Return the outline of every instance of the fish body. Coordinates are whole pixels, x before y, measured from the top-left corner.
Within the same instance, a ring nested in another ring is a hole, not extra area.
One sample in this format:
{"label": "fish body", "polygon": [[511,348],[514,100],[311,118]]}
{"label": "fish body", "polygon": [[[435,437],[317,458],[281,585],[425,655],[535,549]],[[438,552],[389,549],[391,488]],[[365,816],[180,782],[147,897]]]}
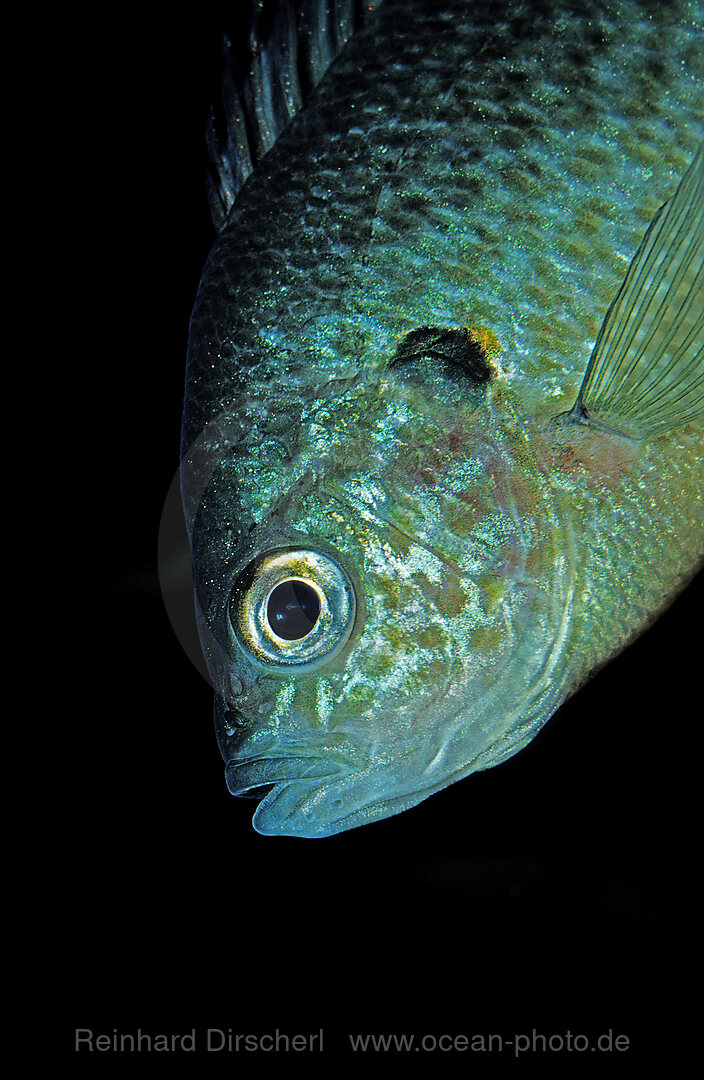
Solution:
{"label": "fish body", "polygon": [[262,833],[323,837],[397,813],[470,773],[496,764],[520,750],[585,679],[648,625],[702,564],[704,509],[702,248],[704,188],[704,7],[689,3],[495,4],[482,11],[467,0],[385,0],[351,39],[222,212],[222,226],[204,270],[191,322],[182,441],[184,503],[192,544],[200,634],[216,693],[216,724],[230,791],[260,797],[253,824]]}

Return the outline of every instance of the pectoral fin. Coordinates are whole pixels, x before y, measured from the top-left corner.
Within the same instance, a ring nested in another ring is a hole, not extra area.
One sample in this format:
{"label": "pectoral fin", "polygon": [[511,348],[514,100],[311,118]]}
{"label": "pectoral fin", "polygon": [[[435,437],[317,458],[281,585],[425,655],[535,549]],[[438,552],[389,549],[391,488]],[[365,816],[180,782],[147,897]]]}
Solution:
{"label": "pectoral fin", "polygon": [[646,438],[701,419],[704,415],[704,148],[700,148],[672,199],[657,212],[633,260],[624,282],[601,327],[572,413],[634,438]]}

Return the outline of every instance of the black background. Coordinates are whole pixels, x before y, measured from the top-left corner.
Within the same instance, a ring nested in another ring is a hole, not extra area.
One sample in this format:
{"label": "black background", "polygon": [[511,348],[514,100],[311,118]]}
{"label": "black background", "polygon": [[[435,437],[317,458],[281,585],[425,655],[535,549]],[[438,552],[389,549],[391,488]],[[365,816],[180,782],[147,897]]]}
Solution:
{"label": "black background", "polygon": [[[626,1034],[632,1058],[677,1060],[686,1039],[689,937],[682,906],[693,852],[693,733],[698,715],[700,582],[696,582],[642,638],[591,681],[516,759],[452,787],[400,816],[323,841],[260,837],[249,825],[254,803],[228,796],[212,725],[211,690],[184,656],[164,611],[156,577],[156,542],[163,502],[177,463],[187,321],[212,234],[204,192],[206,109],[217,90],[223,12],[213,8],[159,18],[120,9],[72,47],[77,66],[64,72],[84,131],[72,162],[87,246],[73,334],[85,361],[71,466],[71,606],[76,628],[65,639],[70,696],[59,744],[69,752],[51,794],[46,833],[52,836],[50,931],[61,957],[52,1011],[60,1020],[59,1048],[71,1055],[74,1030],[175,1032],[216,1027],[242,1032],[325,1030],[325,1054],[345,1052],[347,1031],[451,1033]],[[96,1055],[78,1054],[73,1061],[97,1069]]]}

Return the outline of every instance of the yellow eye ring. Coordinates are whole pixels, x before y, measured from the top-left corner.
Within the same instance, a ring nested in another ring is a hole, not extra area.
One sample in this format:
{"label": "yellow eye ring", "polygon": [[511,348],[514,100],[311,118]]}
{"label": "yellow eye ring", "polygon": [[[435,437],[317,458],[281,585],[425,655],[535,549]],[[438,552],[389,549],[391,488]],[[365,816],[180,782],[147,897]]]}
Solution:
{"label": "yellow eye ring", "polygon": [[311,670],[329,662],[348,641],[355,620],[356,604],[354,589],[344,569],[326,554],[305,549],[268,552],[255,560],[240,575],[235,585],[230,602],[230,621],[236,643],[252,659],[269,669],[284,672]]}

